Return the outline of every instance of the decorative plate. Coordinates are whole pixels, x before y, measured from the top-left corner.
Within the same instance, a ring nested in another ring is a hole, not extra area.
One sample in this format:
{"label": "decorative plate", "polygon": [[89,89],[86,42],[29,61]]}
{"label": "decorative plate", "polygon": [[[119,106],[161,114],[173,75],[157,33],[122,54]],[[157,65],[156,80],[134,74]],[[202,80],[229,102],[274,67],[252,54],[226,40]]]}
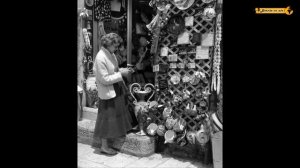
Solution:
{"label": "decorative plate", "polygon": [[180,83],[180,75],[179,74],[175,74],[171,76],[171,80],[170,78],[172,84],[176,85]]}

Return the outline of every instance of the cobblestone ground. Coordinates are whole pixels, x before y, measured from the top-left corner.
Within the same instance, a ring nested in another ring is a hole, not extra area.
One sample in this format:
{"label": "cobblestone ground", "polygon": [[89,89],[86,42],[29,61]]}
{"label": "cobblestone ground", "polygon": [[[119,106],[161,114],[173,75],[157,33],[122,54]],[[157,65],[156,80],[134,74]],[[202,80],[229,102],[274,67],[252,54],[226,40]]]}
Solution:
{"label": "cobblestone ground", "polygon": [[109,156],[101,154],[98,149],[93,148],[89,145],[81,143],[78,143],[78,168],[213,168],[213,165],[205,165],[200,162],[189,160],[182,159],[155,153],[153,155],[146,157],[138,157],[122,153],[118,153],[117,155],[113,156]]}

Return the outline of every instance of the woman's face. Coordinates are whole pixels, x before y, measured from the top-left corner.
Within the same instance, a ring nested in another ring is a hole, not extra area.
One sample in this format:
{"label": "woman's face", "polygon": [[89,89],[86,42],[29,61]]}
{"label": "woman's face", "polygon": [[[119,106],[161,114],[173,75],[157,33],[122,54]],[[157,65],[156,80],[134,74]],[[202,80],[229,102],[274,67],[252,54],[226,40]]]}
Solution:
{"label": "woman's face", "polygon": [[114,53],[118,50],[119,46],[119,44],[114,44],[116,43],[113,44],[106,49],[108,49],[110,53]]}

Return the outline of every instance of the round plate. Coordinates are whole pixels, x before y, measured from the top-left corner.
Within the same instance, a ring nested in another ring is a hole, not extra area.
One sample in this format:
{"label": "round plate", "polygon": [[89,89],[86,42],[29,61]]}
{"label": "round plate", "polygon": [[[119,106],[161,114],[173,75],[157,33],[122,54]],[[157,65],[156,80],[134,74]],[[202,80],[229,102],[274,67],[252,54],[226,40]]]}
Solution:
{"label": "round plate", "polygon": [[85,4],[89,7],[92,7],[94,4],[94,0],[85,0]]}
{"label": "round plate", "polygon": [[176,75],[172,75],[170,81],[171,79],[172,84],[176,85],[180,83],[180,75],[178,74],[174,74]]}
{"label": "round plate", "polygon": [[209,3],[215,0],[202,0],[203,3]]}
{"label": "round plate", "polygon": [[196,85],[200,82],[200,78],[196,77],[198,76],[192,75],[190,78],[190,82],[192,85]]}
{"label": "round plate", "polygon": [[173,1],[170,2],[173,3],[177,8],[181,10],[185,10],[189,8],[194,4],[195,0],[187,0],[182,3],[176,3]]}
{"label": "round plate", "polygon": [[201,101],[200,104],[201,107],[206,107],[206,102],[205,101]]}
{"label": "round plate", "polygon": [[184,83],[188,83],[190,81],[190,77],[188,75],[184,75],[182,78],[182,80]]}
{"label": "round plate", "polygon": [[158,127],[157,124],[153,123],[151,123],[147,128],[147,132],[148,134],[153,136],[153,134],[154,136],[156,132]]}
{"label": "round plate", "polygon": [[167,130],[169,131],[166,131],[164,136],[165,140],[165,143],[172,143],[173,141],[176,137],[176,133],[172,130]]}
{"label": "round plate", "polygon": [[211,19],[215,17],[216,15],[215,9],[210,7],[206,7],[208,8],[205,8],[203,12],[204,18],[209,19]]}

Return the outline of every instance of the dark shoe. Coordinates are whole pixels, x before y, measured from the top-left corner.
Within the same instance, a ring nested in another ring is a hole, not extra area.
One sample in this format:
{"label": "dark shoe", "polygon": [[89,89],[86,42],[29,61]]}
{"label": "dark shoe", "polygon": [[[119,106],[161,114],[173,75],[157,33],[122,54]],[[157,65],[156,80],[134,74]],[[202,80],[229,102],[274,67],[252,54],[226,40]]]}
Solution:
{"label": "dark shoe", "polygon": [[116,155],[117,153],[118,152],[110,148],[106,149],[102,148],[101,147],[100,152],[108,155]]}

